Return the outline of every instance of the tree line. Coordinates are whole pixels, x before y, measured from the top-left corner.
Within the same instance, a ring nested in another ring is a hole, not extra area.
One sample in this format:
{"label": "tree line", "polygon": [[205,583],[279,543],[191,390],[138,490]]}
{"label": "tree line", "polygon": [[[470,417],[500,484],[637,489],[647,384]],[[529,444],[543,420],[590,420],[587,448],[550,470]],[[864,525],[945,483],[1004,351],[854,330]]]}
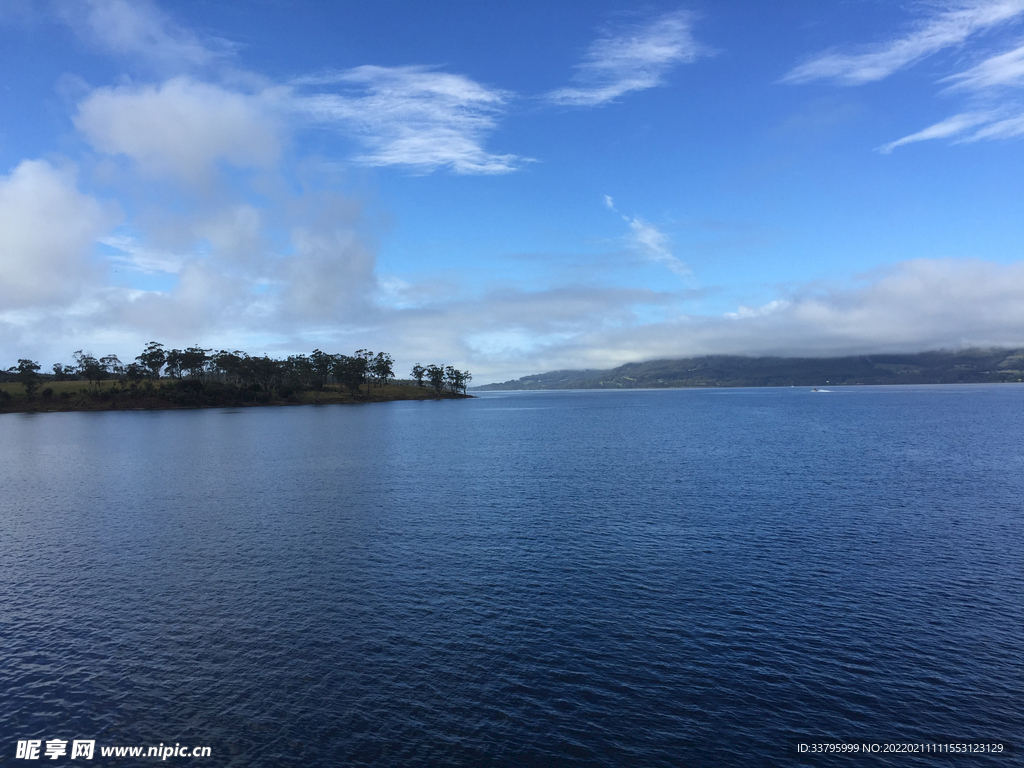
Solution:
{"label": "tree line", "polygon": [[[254,401],[271,397],[289,397],[302,391],[321,391],[333,385],[356,396],[365,384],[368,395],[372,386],[382,387],[394,379],[393,358],[389,353],[361,349],[350,355],[325,353],[318,349],[307,355],[293,355],[282,359],[250,355],[242,351],[211,350],[195,346],[184,349],[166,349],[162,343],[150,342],[135,360],[125,364],[115,354],[101,357],[79,350],[73,353],[74,364],[53,364],[52,374],[40,374],[41,365],[29,359],[19,359],[18,365],[8,369],[7,374],[23,385],[27,398],[31,401],[44,381],[84,381],[89,392],[99,395],[103,382],[113,382],[115,390],[152,393],[159,387],[161,392],[224,389],[254,394]],[[446,392],[465,394],[472,374],[450,366],[415,364],[411,375],[419,387],[430,386],[439,397]]]}

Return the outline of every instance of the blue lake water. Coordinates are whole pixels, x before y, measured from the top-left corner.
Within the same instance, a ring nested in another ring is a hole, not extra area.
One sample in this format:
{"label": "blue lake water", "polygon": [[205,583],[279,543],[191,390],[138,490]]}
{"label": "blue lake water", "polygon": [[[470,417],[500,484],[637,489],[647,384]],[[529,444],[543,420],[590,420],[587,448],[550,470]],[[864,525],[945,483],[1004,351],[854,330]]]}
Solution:
{"label": "blue lake water", "polygon": [[[999,766],[1019,758],[1024,742],[1024,386],[888,387],[674,391],[489,393],[474,400],[345,406],[0,416],[0,764],[29,765],[14,758],[17,739],[95,739],[99,745],[209,744],[210,759],[169,758],[173,765],[744,766],[793,764],[795,740],[1003,739],[1017,743],[1017,758],[991,758]],[[935,759],[832,758],[822,765],[933,765]],[[98,757],[95,764],[152,764]]]}

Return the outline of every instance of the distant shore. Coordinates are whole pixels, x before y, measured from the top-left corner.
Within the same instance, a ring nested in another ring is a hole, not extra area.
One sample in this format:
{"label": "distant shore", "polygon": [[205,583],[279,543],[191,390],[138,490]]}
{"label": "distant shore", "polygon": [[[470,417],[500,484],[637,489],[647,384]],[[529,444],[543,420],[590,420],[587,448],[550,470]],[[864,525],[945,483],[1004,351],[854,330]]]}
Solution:
{"label": "distant shore", "polygon": [[283,395],[220,389],[213,387],[177,389],[118,387],[114,381],[102,382],[99,387],[89,387],[82,381],[45,382],[30,401],[26,395],[23,386],[15,382],[0,383],[0,414],[9,413],[148,410],[176,410],[205,408],[353,404],[417,400],[466,399],[473,395],[456,394],[446,391],[439,395],[432,388],[404,382],[391,383],[381,386],[362,387],[358,394],[352,394],[336,385],[329,385],[320,391],[304,391]]}
{"label": "distant shore", "polygon": [[475,387],[474,391],[556,390],[565,389],[606,389],[827,386],[917,384],[998,383],[1024,381],[1024,349],[965,349],[957,351],[934,351],[910,354],[882,354],[825,358],[754,357],[723,355],[629,363],[610,370],[562,370],[527,376],[515,380]]}

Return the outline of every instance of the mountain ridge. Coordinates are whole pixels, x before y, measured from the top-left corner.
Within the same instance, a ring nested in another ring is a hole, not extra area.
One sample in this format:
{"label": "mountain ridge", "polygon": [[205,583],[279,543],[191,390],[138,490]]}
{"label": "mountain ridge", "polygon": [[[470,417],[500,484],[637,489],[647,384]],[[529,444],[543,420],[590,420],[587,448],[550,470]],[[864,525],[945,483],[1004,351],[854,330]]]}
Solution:
{"label": "mountain ridge", "polygon": [[967,383],[992,383],[1024,380],[1024,349],[975,348],[956,351],[937,350],[908,354],[875,354],[824,358],[717,355],[629,363],[609,369],[558,370],[472,388],[477,391],[726,387],[910,384]]}

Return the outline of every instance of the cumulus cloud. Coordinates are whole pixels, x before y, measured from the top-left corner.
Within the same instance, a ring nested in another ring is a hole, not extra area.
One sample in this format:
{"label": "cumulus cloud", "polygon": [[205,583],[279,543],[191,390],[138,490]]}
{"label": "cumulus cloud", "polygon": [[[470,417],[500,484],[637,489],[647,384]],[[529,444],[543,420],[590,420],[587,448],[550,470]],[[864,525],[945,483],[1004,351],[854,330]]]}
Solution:
{"label": "cumulus cloud", "polygon": [[161,67],[178,67],[209,64],[231,52],[232,46],[222,39],[202,39],[192,31],[177,24],[165,13],[149,0],[61,0],[57,4],[58,14],[81,37],[113,53],[144,59]]}
{"label": "cumulus cloud", "polygon": [[783,77],[783,82],[804,83],[821,79],[829,79],[845,85],[859,85],[884,79],[895,72],[939,51],[962,43],[974,34],[998,25],[1017,20],[1024,12],[1024,0],[976,0],[972,2],[944,3],[944,10],[919,22],[918,27],[908,34],[886,42],[867,52],[856,54],[832,52],[821,54],[796,67]]}
{"label": "cumulus cloud", "polygon": [[91,258],[97,240],[114,226],[119,216],[116,210],[78,191],[73,172],[56,169],[46,161],[23,161],[11,174],[0,178],[0,310],[57,303],[72,300],[95,275]]}
{"label": "cumulus cloud", "polygon": [[573,106],[596,106],[613,100],[629,92],[652,88],[663,84],[665,76],[674,65],[693,61],[706,50],[694,40],[692,33],[692,16],[682,12],[674,12],[659,17],[646,23],[612,31],[592,43],[573,76],[574,85],[556,90],[546,95],[552,103]]}
{"label": "cumulus cloud", "polygon": [[399,165],[425,171],[446,167],[460,174],[493,174],[511,172],[522,159],[510,154],[495,154],[483,149],[484,138],[493,131],[509,97],[506,92],[485,87],[464,76],[416,66],[400,67],[361,66],[350,70],[324,73],[295,80],[291,84],[297,88],[333,86],[340,91],[295,95],[293,107],[312,120],[353,133],[367,149],[356,160],[368,165],[381,166]]}
{"label": "cumulus cloud", "polygon": [[109,87],[97,88],[80,103],[73,123],[95,148],[108,154],[129,156],[148,176],[177,177],[196,184],[208,179],[217,162],[224,161],[239,167],[271,167],[276,161],[282,148],[282,138],[270,104],[275,94],[249,95],[185,77],[177,77],[158,85]]}

